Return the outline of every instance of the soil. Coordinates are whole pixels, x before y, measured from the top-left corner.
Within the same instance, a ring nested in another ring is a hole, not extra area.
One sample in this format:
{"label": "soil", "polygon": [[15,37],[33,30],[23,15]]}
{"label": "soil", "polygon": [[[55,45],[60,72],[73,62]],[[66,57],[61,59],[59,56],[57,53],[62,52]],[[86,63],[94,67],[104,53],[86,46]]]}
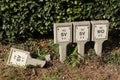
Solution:
{"label": "soil", "polygon": [[[59,58],[53,59],[49,62],[47,64],[44,68],[36,67],[30,67],[25,69],[17,67],[10,66],[6,65],[8,54],[10,50],[11,45],[0,45],[0,80],[120,80],[120,66],[118,65],[111,64],[103,62],[102,64],[98,57],[92,58],[96,60],[92,60],[86,61],[85,62],[80,64],[79,66],[75,66],[69,65],[65,63],[60,63],[58,59]],[[112,52],[116,52],[120,53],[120,47],[118,47],[115,49],[110,51]],[[42,47],[49,45],[44,41],[42,42],[42,41],[39,43],[46,43],[45,45],[42,45]],[[12,46],[18,46],[22,44],[17,44]],[[108,50],[107,52],[109,52]]]}

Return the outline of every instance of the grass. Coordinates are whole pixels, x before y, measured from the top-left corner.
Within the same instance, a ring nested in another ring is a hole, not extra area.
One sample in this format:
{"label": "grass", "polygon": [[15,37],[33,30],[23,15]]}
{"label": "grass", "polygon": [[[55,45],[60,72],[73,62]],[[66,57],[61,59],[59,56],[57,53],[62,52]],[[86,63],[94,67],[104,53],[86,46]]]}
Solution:
{"label": "grass", "polygon": [[[30,39],[24,43],[13,46],[19,49],[26,50],[31,52],[31,56],[34,58],[36,58],[44,60],[44,56],[48,54],[50,54],[52,57],[52,61],[53,65],[46,68],[45,67],[42,72],[41,72],[37,70],[42,70],[42,69],[38,67],[34,67],[28,68],[25,70],[19,68],[15,68],[9,67],[3,68],[6,70],[2,70],[2,68],[0,73],[3,74],[0,78],[4,80],[25,80],[30,78],[30,76],[35,77],[35,80],[39,80],[40,78],[38,77],[42,75],[42,80],[69,80],[70,78],[74,79],[83,80],[89,79],[90,75],[89,77],[90,74],[86,74],[87,72],[85,73],[83,72],[88,70],[87,69],[90,71],[94,70],[94,67],[98,67],[98,68],[103,66],[110,65],[108,64],[119,66],[120,64],[120,52],[116,50],[120,49],[120,48],[114,48],[113,50],[106,52],[103,53],[105,54],[101,57],[98,57],[95,53],[94,49],[90,49],[85,55],[84,59],[78,58],[77,54],[77,48],[76,44],[69,44],[67,47],[68,51],[66,52],[68,53],[64,64],[58,62],[56,62],[60,64],[59,65],[55,65],[54,60],[58,60],[59,58],[59,45],[54,44],[53,40],[44,40],[38,41],[40,40],[35,40],[35,41]],[[6,60],[7,54],[0,56],[0,61],[4,60],[5,62]],[[107,73],[104,75],[108,75],[108,76],[105,77],[108,78],[109,74],[111,73]],[[66,77],[62,77],[66,75],[64,74],[70,75]],[[66,69],[65,66],[62,65],[66,65],[67,67]],[[84,71],[82,72],[82,67]],[[48,68],[48,70],[50,69],[50,71],[47,71]],[[65,71],[67,71],[68,70],[67,74]],[[52,71],[50,68],[52,67]],[[100,79],[102,79],[101,76]],[[45,69],[45,73],[44,70],[44,69]],[[88,68],[86,68],[87,66]],[[37,75],[35,74],[37,73]]]}
{"label": "grass", "polygon": [[118,65],[120,65],[120,53],[111,53],[111,54],[107,56],[108,60],[107,64],[108,63]]}
{"label": "grass", "polygon": [[[2,80],[24,80],[25,79],[25,75],[22,75],[24,74],[20,71],[22,71],[21,68],[16,68],[10,67],[8,68],[7,68],[4,70],[2,76],[3,74],[2,78],[1,76]],[[18,75],[14,73],[17,73],[18,70],[20,74],[21,72],[22,74],[18,76]],[[6,69],[7,69],[7,70],[6,71]]]}
{"label": "grass", "polygon": [[61,80],[59,76],[55,74],[50,75],[50,74],[45,73],[43,76],[43,80]]}
{"label": "grass", "polygon": [[[16,48],[30,51],[31,52],[31,56],[34,58],[38,58],[39,59],[44,60],[45,56],[45,55],[50,54],[52,56],[52,60],[60,59],[59,58],[59,46],[58,44],[54,44],[54,41],[50,39],[51,40],[47,40],[47,42],[43,41],[35,40],[35,41],[30,38],[30,39],[23,44],[20,44],[22,45],[16,47]],[[94,50],[92,49],[88,51],[84,58],[85,59],[78,58],[77,48],[77,44],[74,44],[70,43],[69,45],[68,43],[67,50],[67,56],[65,62],[67,65],[72,65],[73,67],[77,67],[75,66],[80,67],[78,66],[82,64],[80,63],[84,63],[84,64],[89,61],[94,61],[92,62],[96,63],[96,57],[97,57]],[[105,58],[101,61],[104,61],[104,59],[108,62],[106,63],[115,64],[119,65],[120,64],[120,60],[119,56],[120,58],[120,53],[109,53],[111,54],[103,55],[103,58]],[[30,49],[27,49],[28,48]]]}
{"label": "grass", "polygon": [[63,68],[65,66],[59,65],[61,66],[56,66],[55,68],[56,72],[60,72],[64,71]]}

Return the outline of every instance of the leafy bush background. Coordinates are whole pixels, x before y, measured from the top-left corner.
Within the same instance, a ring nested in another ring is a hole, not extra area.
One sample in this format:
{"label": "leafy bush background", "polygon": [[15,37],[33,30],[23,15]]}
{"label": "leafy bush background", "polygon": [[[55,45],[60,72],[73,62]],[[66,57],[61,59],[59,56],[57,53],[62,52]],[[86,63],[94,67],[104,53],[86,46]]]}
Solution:
{"label": "leafy bush background", "polygon": [[[37,35],[52,35],[53,27],[53,23],[60,22],[83,21],[81,20],[93,20],[106,19],[110,21],[110,31],[114,31],[112,32],[118,31],[120,30],[120,0],[52,0],[48,1],[34,0],[28,0],[30,1],[24,0],[15,0],[17,1],[11,0],[0,0],[0,41],[5,42],[13,42],[17,40],[25,39],[31,37],[40,37]],[[116,34],[120,35],[119,31],[118,33]]]}

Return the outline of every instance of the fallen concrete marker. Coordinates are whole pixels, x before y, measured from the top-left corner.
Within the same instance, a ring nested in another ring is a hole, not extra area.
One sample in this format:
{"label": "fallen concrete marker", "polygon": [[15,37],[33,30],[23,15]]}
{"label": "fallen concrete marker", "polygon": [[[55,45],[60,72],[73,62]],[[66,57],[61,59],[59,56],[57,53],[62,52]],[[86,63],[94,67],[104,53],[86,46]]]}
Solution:
{"label": "fallen concrete marker", "polygon": [[26,67],[27,65],[31,65],[35,66],[39,65],[40,67],[44,67],[44,66],[46,63],[46,61],[39,60],[37,59],[31,58],[30,53],[31,52],[21,50],[19,49],[11,48],[10,53],[8,58],[7,65],[14,66]]}

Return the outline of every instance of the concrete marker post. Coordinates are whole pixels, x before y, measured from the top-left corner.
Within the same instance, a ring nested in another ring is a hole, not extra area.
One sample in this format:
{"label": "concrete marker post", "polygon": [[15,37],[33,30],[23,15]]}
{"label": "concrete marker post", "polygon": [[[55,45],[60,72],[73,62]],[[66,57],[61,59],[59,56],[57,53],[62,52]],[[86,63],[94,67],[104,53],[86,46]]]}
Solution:
{"label": "concrete marker post", "polygon": [[86,42],[90,40],[90,22],[88,21],[81,21],[79,22],[73,22],[74,29],[73,27],[74,30],[73,35],[74,33],[73,42],[76,42],[78,46],[78,57],[84,57],[84,51]]}
{"label": "concrete marker post", "polygon": [[104,41],[108,39],[108,33],[109,25],[109,21],[107,20],[99,20],[97,21],[91,21],[92,25],[92,41],[96,42],[95,43],[94,47],[95,51],[98,56],[102,56],[102,45]]}
{"label": "concrete marker post", "polygon": [[59,48],[60,60],[62,63],[66,58],[67,53],[66,55],[67,49],[67,44],[63,43],[64,44],[59,44]]}
{"label": "concrete marker post", "polygon": [[78,48],[78,57],[82,57],[80,58],[84,57],[85,50],[84,52],[85,48],[86,41],[82,41],[84,42],[77,42]]}
{"label": "concrete marker post", "polygon": [[95,51],[98,56],[102,56],[102,45],[104,41],[104,40],[101,41],[100,39],[99,41],[95,41],[95,43],[94,47]]}
{"label": "concrete marker post", "polygon": [[60,62],[64,62],[64,61],[66,57],[66,53],[67,49],[66,50],[68,43],[72,42],[72,23],[54,23],[54,42],[55,44],[59,44],[59,50],[60,58]]}
{"label": "concrete marker post", "polygon": [[46,63],[46,61],[39,60],[37,59],[31,58],[30,53],[31,52],[20,50],[21,49],[11,48],[10,53],[8,58],[7,65],[13,66],[17,66],[26,67],[26,65],[35,65],[33,66],[39,65],[40,67],[44,67],[44,66]]}

